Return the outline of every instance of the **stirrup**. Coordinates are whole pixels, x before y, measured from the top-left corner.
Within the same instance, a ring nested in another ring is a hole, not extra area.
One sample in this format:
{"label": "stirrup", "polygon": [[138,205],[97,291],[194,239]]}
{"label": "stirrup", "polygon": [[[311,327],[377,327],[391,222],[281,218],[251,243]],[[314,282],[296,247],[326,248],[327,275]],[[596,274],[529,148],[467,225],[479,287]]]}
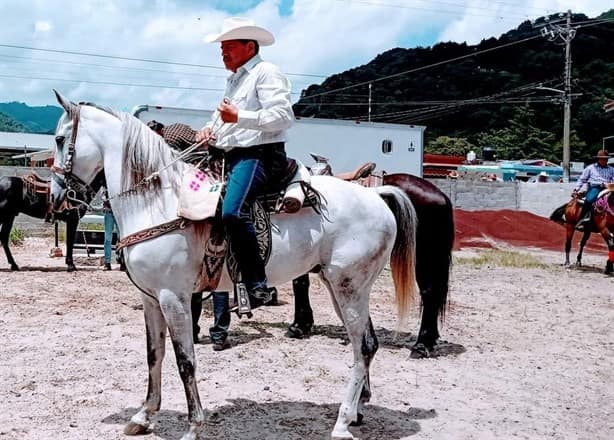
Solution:
{"label": "stirrup", "polygon": [[251,306],[248,292],[245,283],[240,282],[234,285],[237,302],[234,306],[230,308],[230,312],[235,312],[240,319],[245,314],[248,318],[252,318],[253,314],[251,310]]}

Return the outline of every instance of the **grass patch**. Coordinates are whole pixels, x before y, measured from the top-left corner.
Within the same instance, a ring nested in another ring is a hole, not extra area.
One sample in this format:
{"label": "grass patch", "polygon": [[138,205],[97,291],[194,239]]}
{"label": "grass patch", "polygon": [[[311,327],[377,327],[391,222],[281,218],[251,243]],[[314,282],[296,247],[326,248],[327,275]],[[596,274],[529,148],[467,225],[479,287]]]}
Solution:
{"label": "grass patch", "polygon": [[98,223],[87,222],[85,223],[83,222],[79,224],[78,230],[95,231],[100,231],[104,230],[104,224]]}
{"label": "grass patch", "polygon": [[21,229],[17,227],[13,227],[10,233],[9,238],[9,244],[18,246],[23,244],[25,237],[25,232]]}
{"label": "grass patch", "polygon": [[478,256],[472,257],[454,257],[453,263],[459,265],[471,265],[475,267],[489,266],[519,268],[532,268],[543,269],[549,267],[530,254],[511,251],[499,250],[489,250],[481,252]]}

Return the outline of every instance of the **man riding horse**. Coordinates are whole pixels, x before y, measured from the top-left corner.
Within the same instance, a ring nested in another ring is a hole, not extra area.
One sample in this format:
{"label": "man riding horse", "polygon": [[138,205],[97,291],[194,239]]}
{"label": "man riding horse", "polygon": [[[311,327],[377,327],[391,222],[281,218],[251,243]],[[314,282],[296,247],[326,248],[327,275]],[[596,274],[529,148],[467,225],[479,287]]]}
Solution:
{"label": "man riding horse", "polygon": [[607,162],[609,156],[607,150],[600,150],[595,157],[597,162],[587,167],[578,180],[577,184],[572,193],[572,197],[578,197],[579,191],[586,183],[588,186],[580,218],[575,229],[582,230],[591,221],[593,208],[595,202],[600,192],[605,188],[608,183],[614,183],[614,167],[609,166]]}
{"label": "man riding horse", "polygon": [[286,133],[294,118],[290,97],[290,83],[275,65],[262,60],[259,54],[259,47],[274,44],[274,38],[272,34],[249,19],[234,17],[224,20],[222,33],[205,38],[209,42],[220,42],[222,59],[226,69],[234,72],[228,77],[225,96],[210,120],[197,136],[197,140],[223,151],[228,174],[227,186],[222,208],[222,218],[231,244],[236,253],[238,268],[250,299],[251,307],[257,307],[271,300],[271,294],[267,286],[264,263],[260,255],[254,225],[248,213],[257,196],[277,178],[275,170],[285,169],[286,157],[285,147]]}

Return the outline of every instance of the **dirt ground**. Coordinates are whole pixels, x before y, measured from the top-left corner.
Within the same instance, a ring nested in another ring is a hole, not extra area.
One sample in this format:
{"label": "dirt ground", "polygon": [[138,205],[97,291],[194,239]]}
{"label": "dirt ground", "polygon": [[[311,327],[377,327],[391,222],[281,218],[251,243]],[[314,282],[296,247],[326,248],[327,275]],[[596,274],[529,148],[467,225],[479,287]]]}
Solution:
{"label": "dirt ground", "polygon": [[[614,439],[614,335],[614,278],[601,274],[606,258],[605,245],[589,249],[583,269],[561,267],[562,257],[562,243],[538,248],[544,234],[538,230],[523,243],[513,242],[497,214],[480,228],[470,214],[457,213],[457,248],[451,283],[450,306],[441,334],[446,341],[439,357],[422,360],[409,359],[409,350],[418,326],[418,305],[410,324],[394,339],[395,319],[389,273],[385,270],[371,296],[372,317],[381,344],[371,368],[373,398],[365,414],[365,425],[351,429],[360,439]],[[147,379],[144,327],[139,294],[116,264],[111,272],[101,271],[92,260],[78,259],[79,272],[66,273],[62,259],[49,259],[50,239],[30,238],[13,252],[22,272],[10,272],[3,256],[0,262],[0,440],[124,439],[123,426],[145,398]],[[199,391],[210,416],[202,439],[329,439],[348,378],[352,355],[324,287],[312,276],[312,301],[316,317],[315,335],[303,341],[285,339],[284,332],[294,313],[290,285],[280,286],[281,306],[259,309],[252,320],[233,320],[231,329],[232,349],[214,353],[207,340],[197,346]],[[186,428],[186,403],[169,341],[163,374],[163,404],[148,439],[179,439]],[[472,257],[487,257],[489,250],[467,246],[478,241],[499,248],[510,249],[540,263],[532,267],[473,263]],[[506,213],[508,223],[517,229],[531,222]],[[211,320],[209,312],[200,320],[205,332]],[[544,220],[549,227],[562,237],[563,229]]]}

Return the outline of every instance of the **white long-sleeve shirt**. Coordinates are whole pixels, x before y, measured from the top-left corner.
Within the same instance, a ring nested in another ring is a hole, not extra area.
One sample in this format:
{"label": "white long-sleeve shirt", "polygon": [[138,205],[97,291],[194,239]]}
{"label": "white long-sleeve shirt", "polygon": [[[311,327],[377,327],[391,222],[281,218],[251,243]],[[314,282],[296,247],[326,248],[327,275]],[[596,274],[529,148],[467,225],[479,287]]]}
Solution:
{"label": "white long-sleeve shirt", "polygon": [[239,109],[237,123],[223,123],[216,109],[211,119],[206,126],[211,128],[217,139],[215,146],[226,151],[236,147],[245,147],[276,142],[282,142],[286,140],[286,131],[294,120],[294,116],[290,99],[290,93],[291,85],[289,81],[274,64],[263,61],[259,55],[255,55],[227,79],[225,97]]}

